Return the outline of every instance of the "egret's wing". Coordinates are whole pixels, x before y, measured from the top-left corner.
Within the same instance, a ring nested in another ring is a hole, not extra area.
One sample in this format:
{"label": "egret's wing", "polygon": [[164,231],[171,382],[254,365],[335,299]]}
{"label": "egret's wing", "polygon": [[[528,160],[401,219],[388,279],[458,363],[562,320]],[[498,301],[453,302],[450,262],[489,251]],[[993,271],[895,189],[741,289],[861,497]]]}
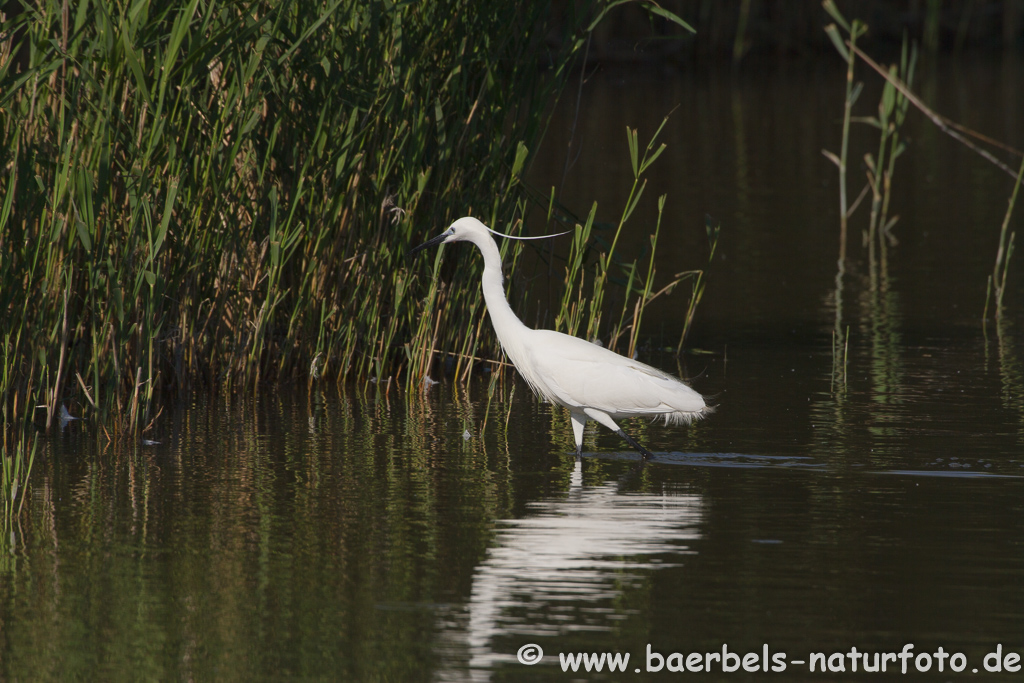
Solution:
{"label": "egret's wing", "polygon": [[705,409],[705,404],[700,395],[675,378],[656,369],[575,337],[552,332],[547,335],[539,335],[531,351],[531,363],[538,379],[544,382],[552,395],[563,405],[591,407],[613,416],[654,415],[683,412],[699,412]]}

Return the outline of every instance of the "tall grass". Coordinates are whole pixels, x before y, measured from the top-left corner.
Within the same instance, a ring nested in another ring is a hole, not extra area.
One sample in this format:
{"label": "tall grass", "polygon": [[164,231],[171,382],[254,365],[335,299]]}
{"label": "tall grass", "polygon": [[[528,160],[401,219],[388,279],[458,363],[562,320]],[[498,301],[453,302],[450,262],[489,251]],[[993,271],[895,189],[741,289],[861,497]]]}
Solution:
{"label": "tall grass", "polygon": [[[845,263],[847,220],[870,188],[872,195],[871,217],[865,237],[874,280],[876,242],[881,249],[882,271],[885,271],[886,243],[896,243],[890,232],[898,217],[888,215],[892,180],[896,160],[907,147],[900,134],[910,104],[914,105],[938,128],[1014,178],[1014,186],[1008,201],[1008,209],[1001,227],[993,272],[988,278],[983,320],[987,320],[989,303],[994,293],[996,319],[1001,317],[1009,262],[1014,250],[1015,235],[1008,227],[1019,189],[1024,179],[1024,161],[1015,173],[1010,166],[977,143],[983,143],[1018,156],[1020,152],[1007,145],[943,117],[923,103],[912,91],[917,55],[916,44],[909,52],[905,34],[900,64],[884,68],[856,46],[857,38],[867,32],[867,26],[858,20],[847,22],[832,0],[823,0],[823,7],[836,22],[825,27],[825,31],[847,64],[847,84],[840,157],[824,149],[824,154],[838,166],[840,178],[840,255],[838,267],[836,297],[837,306],[835,335],[841,333],[841,311],[842,277]],[[846,189],[846,165],[850,121],[866,122],[880,129],[880,139],[877,159],[870,154],[864,155],[868,182],[860,198],[847,210]],[[863,84],[853,85],[854,64],[857,57],[886,79],[877,117],[851,117],[851,110]],[[929,11],[931,37],[926,29],[925,41],[935,50],[938,13]],[[850,36],[844,41],[836,24]]]}
{"label": "tall grass", "polygon": [[198,386],[231,391],[303,377],[317,357],[316,371],[332,379],[393,373],[403,362],[399,340],[418,325],[421,279],[406,269],[403,254],[423,233],[467,212],[512,215],[517,198],[510,190],[525,160],[519,156],[539,136],[544,120],[539,114],[557,90],[576,44],[569,39],[547,75],[538,70],[547,27],[544,3],[462,2],[392,4],[351,0],[269,3],[42,0],[5,18],[0,56],[2,199],[0,206],[0,313],[4,320],[0,407],[9,426],[41,404],[51,423],[64,403],[73,400],[113,433],[137,432],[153,421],[156,390],[185,391]]}
{"label": "tall grass", "polygon": [[[902,139],[903,127],[910,101],[906,91],[912,85],[917,58],[917,46],[909,47],[905,35],[899,64],[891,66],[882,74],[887,77],[875,116],[853,116],[853,107],[861,91],[862,84],[854,81],[854,68],[858,57],[864,55],[857,47],[857,39],[867,33],[868,26],[859,20],[846,21],[832,0],[824,0],[823,7],[836,22],[825,27],[825,31],[847,66],[841,151],[839,156],[823,150],[824,154],[838,167],[840,179],[840,243],[834,294],[835,316],[832,338],[831,392],[845,392],[848,373],[850,324],[844,324],[843,317],[848,221],[869,191],[871,195],[870,217],[863,241],[868,250],[869,274],[873,315],[880,319],[888,319],[880,313],[888,286],[887,247],[897,242],[891,231],[899,216],[889,216],[891,193],[897,160],[906,149],[907,143]],[[879,130],[877,154],[865,153],[864,158],[867,183],[856,200],[848,206],[846,190],[846,176],[851,123],[865,123]],[[843,39],[840,29],[848,36]]]}
{"label": "tall grass", "polygon": [[[637,330],[642,307],[646,305],[655,273],[653,257],[661,224],[665,200],[664,195],[658,199],[658,215],[654,231],[651,235],[652,249],[646,279],[641,285],[637,260],[622,261],[617,246],[627,223],[641,200],[647,183],[644,173],[665,150],[666,144],[654,146],[667,121],[667,117],[655,132],[641,155],[638,130],[627,128],[626,135],[633,182],[617,223],[609,239],[598,239],[594,231],[597,204],[593,205],[584,224],[578,225],[566,267],[566,288],[563,293],[560,309],[555,317],[555,328],[571,335],[581,335],[593,340],[600,336],[604,311],[604,300],[610,279],[617,276],[625,279],[623,303],[618,320],[609,326],[608,346],[616,351],[620,337],[632,330]],[[630,310],[629,301],[633,293],[640,293],[632,323],[626,323]],[[588,255],[594,255],[593,274],[589,281],[584,276],[584,264]],[[626,354],[632,355],[636,336],[631,334]]]}
{"label": "tall grass", "polygon": [[[13,4],[0,39],[0,164],[0,315],[4,320],[0,402],[5,428],[27,418],[38,405],[49,426],[70,401],[110,435],[144,432],[158,413],[154,397],[201,387],[233,392],[304,378],[385,378],[423,365],[425,348],[453,348],[468,356],[481,352],[477,330],[455,324],[429,327],[421,301],[437,298],[436,280],[407,267],[405,253],[425,235],[467,213],[503,223],[520,219],[526,208],[517,184],[550,106],[587,35],[618,1],[566,6],[567,16],[551,17],[549,3],[466,2],[390,3],[356,0],[281,2],[42,0],[32,5]],[[467,320],[481,306],[477,289],[459,285],[451,291],[467,291]],[[635,0],[652,13],[680,24],[681,20],[647,0]]]}
{"label": "tall grass", "polygon": [[901,138],[902,128],[909,105],[907,97],[895,87],[894,80],[901,80],[908,88],[912,88],[917,58],[916,43],[908,49],[908,42],[905,36],[902,48],[900,63],[889,67],[890,80],[886,80],[878,107],[878,116],[858,119],[879,129],[879,144],[877,157],[869,153],[865,155],[866,173],[872,196],[871,211],[868,232],[865,240],[873,252],[877,237],[884,258],[886,243],[896,243],[891,231],[899,216],[888,217],[896,160],[906,149],[906,143]]}
{"label": "tall grass", "polygon": [[0,451],[0,500],[3,506],[2,512],[5,532],[12,520],[18,516],[23,508],[27,490],[27,481],[31,473],[34,463],[38,445],[38,437],[32,439],[31,448],[27,438],[19,439],[9,447],[5,440]]}
{"label": "tall grass", "polygon": [[[627,224],[642,198],[647,181],[644,174],[667,147],[656,142],[668,120],[666,116],[641,153],[637,129],[627,128],[626,135],[633,182],[610,240],[597,238],[594,231],[597,204],[593,204],[584,222],[576,224],[571,248],[565,266],[565,286],[554,320],[555,329],[590,339],[602,338],[602,321],[605,310],[604,299],[610,283],[617,281],[622,284],[621,296],[622,304],[617,320],[606,326],[608,347],[633,357],[637,350],[643,314],[647,306],[659,296],[671,293],[682,281],[691,280],[692,288],[676,353],[681,353],[706,284],[705,271],[701,269],[678,272],[656,290],[657,272],[655,266],[655,258],[667,197],[663,195],[657,198],[657,217],[649,237],[646,270],[642,270],[641,259],[625,260],[616,248]],[[709,264],[713,258],[721,227],[712,225],[708,216]],[[592,275],[589,280],[586,275],[588,259],[592,260]],[[624,348],[619,343],[623,338],[627,341]]]}
{"label": "tall grass", "polygon": [[[832,0],[825,0],[823,6],[836,22],[825,27],[825,31],[847,64],[846,83],[841,149],[839,155],[823,150],[824,154],[837,166],[839,175],[840,211],[840,245],[839,258],[841,265],[845,260],[849,217],[856,208],[858,201],[851,208],[848,204],[846,179],[849,145],[849,134],[852,117],[852,109],[862,91],[863,83],[854,81],[854,69],[856,58],[853,49],[858,38],[867,32],[867,26],[859,20],[855,19],[850,23],[842,16]],[[840,34],[837,24],[846,32],[849,42],[849,49]]]}
{"label": "tall grass", "polygon": [[986,291],[986,302],[982,320],[987,320],[989,299],[993,291],[995,295],[995,316],[997,320],[1001,320],[1003,311],[1003,300],[1006,289],[1006,281],[1010,260],[1014,252],[1015,240],[1015,231],[1007,231],[1012,216],[1020,187],[1024,181],[1024,159],[1022,159],[1008,203],[1007,211],[1001,226],[997,251],[992,275],[989,276]]}
{"label": "tall grass", "polygon": [[[832,339],[831,393],[835,394],[836,384],[845,389],[848,336],[848,324],[844,331],[843,309],[849,218],[857,208],[864,193],[850,207],[847,196],[847,173],[850,126],[853,121],[852,110],[863,88],[863,83],[854,81],[856,57],[854,50],[856,40],[867,32],[868,28],[861,20],[846,21],[832,0],[825,0],[822,4],[827,13],[834,19],[834,23],[827,25],[824,30],[847,65],[841,144],[839,155],[827,150],[822,150],[823,154],[836,165],[839,174],[840,226],[839,246],[833,298],[835,311]],[[840,26],[849,38],[846,43],[840,33]]]}

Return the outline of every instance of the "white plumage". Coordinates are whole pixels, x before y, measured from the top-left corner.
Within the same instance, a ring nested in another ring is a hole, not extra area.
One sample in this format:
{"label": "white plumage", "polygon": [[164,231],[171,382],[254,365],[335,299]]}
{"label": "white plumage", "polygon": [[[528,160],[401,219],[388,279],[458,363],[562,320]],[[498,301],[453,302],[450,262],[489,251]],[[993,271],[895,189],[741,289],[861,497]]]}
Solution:
{"label": "white plumage", "polygon": [[476,245],[484,257],[482,289],[493,327],[506,354],[534,391],[547,401],[569,408],[578,456],[581,452],[584,424],[591,418],[617,433],[647,458],[652,454],[621,429],[614,420],[638,416],[663,418],[666,424],[688,423],[711,412],[701,395],[673,376],[582,339],[551,330],[534,330],[523,324],[514,313],[505,298],[499,251],[489,229],[476,218],[465,217],[456,221],[443,233],[416,248],[413,252],[433,245],[466,240]]}

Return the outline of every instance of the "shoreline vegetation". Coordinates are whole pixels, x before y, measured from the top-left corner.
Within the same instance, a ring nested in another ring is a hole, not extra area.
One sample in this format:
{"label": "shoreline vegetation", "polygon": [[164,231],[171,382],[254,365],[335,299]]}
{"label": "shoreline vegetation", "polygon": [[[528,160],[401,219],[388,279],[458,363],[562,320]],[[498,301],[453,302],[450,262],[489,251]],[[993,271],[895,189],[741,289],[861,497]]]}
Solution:
{"label": "shoreline vegetation", "polygon": [[[535,65],[545,22],[542,5],[391,6],[359,2],[275,3],[77,3],[48,0],[8,22],[2,79],[4,192],[0,215],[0,310],[4,311],[2,408],[5,428],[23,422],[53,424],[69,399],[111,437],[143,431],[154,420],[154,396],[160,392],[183,395],[194,389],[235,391],[317,375],[338,379],[392,373],[402,361],[398,352],[419,318],[424,277],[407,268],[404,252],[431,226],[444,224],[466,212],[505,218],[514,212],[517,143],[531,145],[541,134],[540,112],[553,95],[572,57],[570,45],[542,80]],[[9,68],[27,47],[27,68]]]}
{"label": "shoreline vegetation", "polygon": [[[345,0],[304,3],[133,2],[44,0],[34,5],[8,5],[0,48],[0,108],[3,112],[3,197],[0,203],[0,306],[3,318],[0,396],[5,454],[36,428],[49,428],[69,415],[85,418],[110,440],[143,434],[160,415],[159,397],[185,396],[195,390],[234,392],[313,379],[423,378],[437,350],[462,350],[464,356],[498,357],[500,349],[477,324],[483,309],[472,274],[457,269],[441,280],[408,264],[407,249],[438,227],[468,213],[504,229],[521,230],[528,201],[517,185],[531,148],[541,138],[548,113],[588,37],[616,2],[563,7],[555,28],[548,3],[367,3]],[[462,312],[429,329],[424,306],[449,305]],[[661,21],[683,22],[651,2],[634,1]]]}

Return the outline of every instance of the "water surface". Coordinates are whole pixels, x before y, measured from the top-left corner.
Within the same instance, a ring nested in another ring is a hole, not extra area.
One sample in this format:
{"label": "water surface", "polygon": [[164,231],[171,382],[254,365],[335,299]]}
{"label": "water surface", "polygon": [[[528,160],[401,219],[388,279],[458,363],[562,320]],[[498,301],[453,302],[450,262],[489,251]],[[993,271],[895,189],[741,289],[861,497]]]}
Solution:
{"label": "water surface", "polygon": [[[730,73],[599,73],[587,83],[575,134],[580,156],[562,179],[575,102],[563,99],[530,180],[537,186],[560,185],[564,202],[584,212],[599,198],[601,220],[613,221],[630,183],[624,129],[629,124],[648,136],[669,111],[668,150],[651,169],[651,184],[623,248],[640,253],[658,193],[669,195],[657,270],[666,275],[705,264],[704,212],[722,221],[722,238],[688,353],[680,362],[660,349],[678,341],[682,295],[660,301],[645,321],[642,359],[686,376],[719,407],[707,420],[685,429],[635,421],[626,428],[657,455],[646,467],[614,436],[591,425],[577,463],[567,414],[531,398],[525,386],[506,377],[489,402],[489,376],[406,394],[394,382],[266,394],[251,401],[222,396],[173,407],[156,427],[156,445],[110,444],[88,424],[76,423],[47,437],[36,465],[29,510],[8,532],[0,562],[0,678],[7,680],[312,680],[391,681],[640,680],[686,674],[646,673],[646,653],[785,653],[789,665],[777,680],[822,680],[804,663],[812,653],[897,652],[911,642],[915,653],[963,653],[966,678],[975,667],[986,680],[1019,680],[1019,674],[984,672],[983,658],[1001,644],[1005,652],[1024,653],[1024,388],[1021,267],[1011,266],[1008,310],[1000,324],[980,320],[1010,181],[911,115],[911,146],[899,163],[892,209],[901,216],[885,264],[871,260],[860,242],[865,213],[852,219],[848,263],[837,279],[838,201],[835,172],[819,150],[837,149],[843,87],[839,69],[802,63]],[[922,91],[941,112],[1018,147],[1024,146],[1020,60],[992,58],[936,64],[922,76]],[[562,673],[559,653],[630,653],[628,674]],[[835,366],[834,330],[850,330],[845,362]],[[531,643],[546,653],[538,665],[521,665],[516,653]],[[761,680],[764,673],[718,670],[712,679]],[[870,137],[858,131],[854,149],[870,149]],[[863,101],[875,101],[879,87],[869,82]],[[861,187],[859,170],[851,172],[852,195]]]}

